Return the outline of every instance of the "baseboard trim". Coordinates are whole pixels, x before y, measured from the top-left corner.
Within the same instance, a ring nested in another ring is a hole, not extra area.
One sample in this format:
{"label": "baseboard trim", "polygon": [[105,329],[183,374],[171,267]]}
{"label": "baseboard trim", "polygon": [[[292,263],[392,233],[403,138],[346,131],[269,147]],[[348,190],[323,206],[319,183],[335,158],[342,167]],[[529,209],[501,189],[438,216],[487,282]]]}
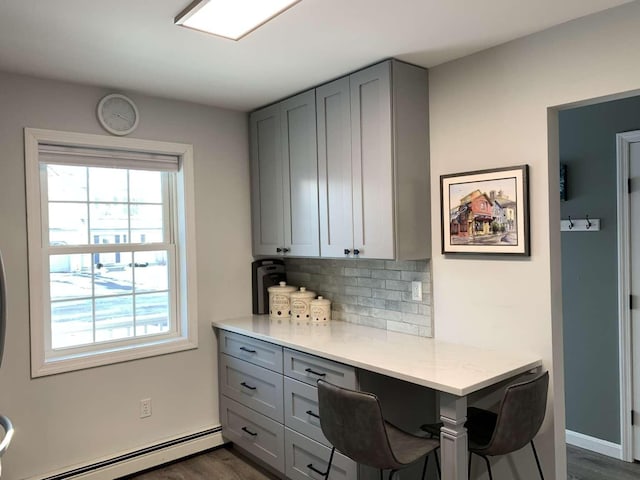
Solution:
{"label": "baseboard trim", "polygon": [[622,460],[622,449],[621,445],[608,441],[600,439],[577,432],[566,430],[566,443],[571,445],[589,450],[598,453],[614,458]]}
{"label": "baseboard trim", "polygon": [[28,480],[60,480],[64,479],[85,480],[110,480],[142,471],[225,444],[222,435],[222,428],[218,426],[209,429],[182,436],[143,448],[123,453],[119,455],[88,464],[78,465],[64,471],[54,473],[47,476],[32,477]]}

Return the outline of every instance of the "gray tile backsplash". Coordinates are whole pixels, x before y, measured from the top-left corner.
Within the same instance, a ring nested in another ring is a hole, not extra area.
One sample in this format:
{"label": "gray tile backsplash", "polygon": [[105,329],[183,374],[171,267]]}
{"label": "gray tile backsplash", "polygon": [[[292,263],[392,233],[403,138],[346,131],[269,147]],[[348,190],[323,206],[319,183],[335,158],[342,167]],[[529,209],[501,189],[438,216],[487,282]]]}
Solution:
{"label": "gray tile backsplash", "polygon": [[[311,259],[289,258],[285,260],[289,285],[303,286],[332,301],[332,319],[345,321],[399,332],[428,337],[432,336],[431,293],[431,277],[430,264],[427,260],[413,261],[397,261],[350,259]],[[412,300],[411,289],[411,281],[422,281],[422,301]]]}

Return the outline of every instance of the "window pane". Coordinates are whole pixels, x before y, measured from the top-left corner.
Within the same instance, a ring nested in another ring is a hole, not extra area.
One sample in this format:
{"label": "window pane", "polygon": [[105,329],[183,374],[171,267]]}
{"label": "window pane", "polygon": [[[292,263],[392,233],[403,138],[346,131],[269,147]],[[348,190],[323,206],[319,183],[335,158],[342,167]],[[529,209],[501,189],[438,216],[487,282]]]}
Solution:
{"label": "window pane", "polygon": [[135,288],[137,293],[144,292],[164,290],[168,290],[168,276],[167,255],[167,251],[152,251],[148,252],[137,252],[134,254],[135,264]]}
{"label": "window pane", "polygon": [[69,203],[49,203],[49,239],[50,245],[70,245],[87,244],[88,239],[87,234],[87,208],[86,204]]}
{"label": "window pane", "polygon": [[103,168],[89,167],[89,201],[96,202],[128,202],[127,170],[110,168]]}
{"label": "window pane", "polygon": [[79,300],[73,301],[55,302],[51,304],[51,319],[52,341],[52,348],[58,348],[76,346],[93,343],[93,331],[92,300]]}
{"label": "window pane", "polygon": [[136,335],[146,335],[166,332],[169,331],[169,293],[157,293],[140,295],[136,295]]}
{"label": "window pane", "polygon": [[148,203],[162,203],[162,172],[140,171],[131,170],[129,173],[129,199],[131,202]]}
{"label": "window pane", "polygon": [[126,205],[108,204],[90,204],[91,242],[95,244],[108,244],[127,243],[128,233],[128,210]]}
{"label": "window pane", "polygon": [[133,278],[131,264],[131,260],[132,256],[131,252],[102,252],[94,254],[95,274],[95,295],[98,296],[129,294],[133,292]]}
{"label": "window pane", "polygon": [[126,338],[133,336],[133,296],[123,296],[119,297],[98,298],[95,302],[96,307],[96,341],[105,341]]}
{"label": "window pane", "polygon": [[78,166],[47,165],[47,179],[48,201],[87,201],[87,168]]}
{"label": "window pane", "polygon": [[131,205],[131,232],[134,243],[144,243],[163,242],[163,209],[161,205],[141,205]]}
{"label": "window pane", "polygon": [[91,297],[93,293],[92,288],[91,255],[87,254],[75,254],[73,255],[51,255],[49,258],[50,280],[50,296],[52,301],[63,299],[86,297]]}

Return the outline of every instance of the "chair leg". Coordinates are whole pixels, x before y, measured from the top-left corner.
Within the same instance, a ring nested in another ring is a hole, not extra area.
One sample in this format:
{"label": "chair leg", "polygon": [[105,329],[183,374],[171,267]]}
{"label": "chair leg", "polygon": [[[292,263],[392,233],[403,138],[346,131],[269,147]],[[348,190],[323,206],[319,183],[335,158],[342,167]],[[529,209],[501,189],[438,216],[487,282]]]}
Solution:
{"label": "chair leg", "polygon": [[492,472],[490,462],[488,457],[484,455],[480,455],[485,461],[486,464],[489,477],[489,480],[493,480]]}
{"label": "chair leg", "polygon": [[379,470],[380,476],[380,480],[384,480],[383,477],[383,470],[381,469]]}
{"label": "chair leg", "polygon": [[388,480],[392,480],[394,475],[397,471],[398,470],[394,469],[389,472]]}
{"label": "chair leg", "polygon": [[434,451],[435,460],[436,462],[436,466],[438,474],[438,478],[442,478],[441,471],[440,463],[438,455],[438,449],[437,447]]}
{"label": "chair leg", "polygon": [[421,478],[424,480],[426,477],[427,468],[428,466],[429,454],[425,455],[425,458],[423,470]]}
{"label": "chair leg", "polygon": [[473,453],[471,452],[467,452],[469,453],[468,462],[468,477],[470,480],[471,476],[471,467],[472,457]]}
{"label": "chair leg", "polygon": [[332,447],[328,464],[325,476],[324,477],[325,480],[327,480],[329,476],[330,471],[332,464],[333,457],[335,452],[335,447]]}
{"label": "chair leg", "polygon": [[537,466],[541,479],[542,480],[544,480],[543,472],[541,468],[541,467],[535,446],[533,440],[531,440],[531,446],[533,451]]}

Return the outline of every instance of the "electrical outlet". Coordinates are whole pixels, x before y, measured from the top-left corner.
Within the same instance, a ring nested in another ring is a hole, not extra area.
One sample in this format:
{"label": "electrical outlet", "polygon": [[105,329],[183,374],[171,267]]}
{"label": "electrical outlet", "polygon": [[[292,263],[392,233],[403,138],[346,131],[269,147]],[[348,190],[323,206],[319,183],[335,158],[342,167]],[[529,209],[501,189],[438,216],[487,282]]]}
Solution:
{"label": "electrical outlet", "polygon": [[413,281],[412,284],[412,299],[416,301],[422,301],[422,282],[418,281]]}
{"label": "electrical outlet", "polygon": [[140,402],[140,418],[144,418],[149,417],[152,415],[152,409],[151,398],[146,398],[148,399],[141,399]]}

